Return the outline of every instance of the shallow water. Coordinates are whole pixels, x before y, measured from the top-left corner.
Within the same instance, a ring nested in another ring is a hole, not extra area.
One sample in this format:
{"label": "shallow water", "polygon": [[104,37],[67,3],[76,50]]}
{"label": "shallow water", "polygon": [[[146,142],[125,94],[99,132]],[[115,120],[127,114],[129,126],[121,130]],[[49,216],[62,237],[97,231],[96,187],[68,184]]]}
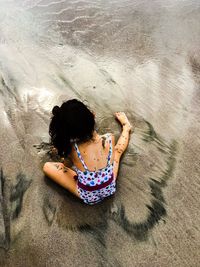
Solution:
{"label": "shallow water", "polygon": [[[0,104],[2,111],[0,117],[0,161],[1,165],[0,194],[0,242],[1,266],[100,266],[198,266],[199,230],[199,195],[200,105],[199,83],[200,79],[200,28],[199,24],[200,8],[200,1],[133,1],[96,1],[34,0],[0,1]],[[65,191],[43,176],[41,168],[43,163],[50,159],[48,141],[48,127],[51,109],[56,104],[61,104],[64,100],[75,97],[83,100],[97,113],[98,127],[101,132],[112,131],[118,137],[120,129],[112,114],[119,110],[125,111],[134,127],[129,147],[123,158],[120,170],[117,193],[115,197],[95,207],[86,207]]]}

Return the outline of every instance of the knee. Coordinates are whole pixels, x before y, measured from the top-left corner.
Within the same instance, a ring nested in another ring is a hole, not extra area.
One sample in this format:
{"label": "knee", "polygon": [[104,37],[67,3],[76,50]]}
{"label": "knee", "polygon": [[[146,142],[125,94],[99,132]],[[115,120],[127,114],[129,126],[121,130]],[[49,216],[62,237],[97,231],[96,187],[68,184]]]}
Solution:
{"label": "knee", "polygon": [[50,162],[46,162],[43,167],[43,171],[46,175],[48,173],[48,169],[49,170],[52,163]]}
{"label": "knee", "polygon": [[64,167],[64,164],[59,162],[46,162],[43,167],[43,171],[46,175],[47,174],[50,172],[57,170],[59,170],[59,169]]}

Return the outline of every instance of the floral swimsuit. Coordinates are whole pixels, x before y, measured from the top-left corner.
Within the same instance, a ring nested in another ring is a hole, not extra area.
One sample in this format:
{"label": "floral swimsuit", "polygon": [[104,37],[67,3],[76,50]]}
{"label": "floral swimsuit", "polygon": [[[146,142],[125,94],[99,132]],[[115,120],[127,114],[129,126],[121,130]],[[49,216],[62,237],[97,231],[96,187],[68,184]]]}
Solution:
{"label": "floral swimsuit", "polygon": [[109,142],[110,148],[109,150],[107,166],[96,171],[89,171],[82,157],[77,144],[75,142],[74,147],[81,162],[85,170],[83,171],[82,171],[75,166],[74,167],[74,168],[77,173],[77,177],[78,181],[77,185],[78,187],[78,191],[82,200],[84,201],[84,203],[92,205],[97,203],[101,201],[105,198],[114,194],[116,190],[116,184],[113,175],[113,163],[110,163],[112,152],[112,142],[111,135],[106,134],[109,138]]}

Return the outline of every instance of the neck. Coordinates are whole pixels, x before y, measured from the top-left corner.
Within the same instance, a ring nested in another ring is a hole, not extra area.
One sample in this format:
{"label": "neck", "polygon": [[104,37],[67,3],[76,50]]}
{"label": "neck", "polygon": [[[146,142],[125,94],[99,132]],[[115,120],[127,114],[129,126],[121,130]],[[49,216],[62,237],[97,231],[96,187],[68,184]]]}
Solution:
{"label": "neck", "polygon": [[97,143],[100,139],[100,135],[96,132],[98,131],[94,130],[92,138],[92,141],[95,142],[96,141]]}
{"label": "neck", "polygon": [[93,131],[93,136],[91,137],[95,138],[99,135],[98,134],[96,130]]}

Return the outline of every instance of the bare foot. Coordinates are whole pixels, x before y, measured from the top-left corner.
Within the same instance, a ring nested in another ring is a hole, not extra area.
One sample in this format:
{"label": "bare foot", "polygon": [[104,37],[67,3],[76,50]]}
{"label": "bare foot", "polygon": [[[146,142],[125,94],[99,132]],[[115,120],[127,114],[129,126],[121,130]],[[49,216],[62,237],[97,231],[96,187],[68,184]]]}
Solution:
{"label": "bare foot", "polygon": [[116,112],[115,115],[116,117],[123,127],[124,128],[125,128],[130,131],[132,128],[132,127],[125,113],[123,112]]}

